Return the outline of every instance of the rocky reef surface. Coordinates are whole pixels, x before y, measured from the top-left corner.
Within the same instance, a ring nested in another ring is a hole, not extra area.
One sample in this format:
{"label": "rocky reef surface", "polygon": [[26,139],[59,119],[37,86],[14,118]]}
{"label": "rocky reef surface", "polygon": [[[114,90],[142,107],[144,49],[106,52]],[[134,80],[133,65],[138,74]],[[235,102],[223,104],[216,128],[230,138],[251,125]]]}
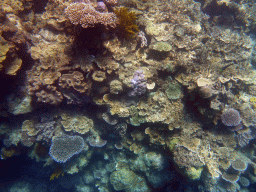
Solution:
{"label": "rocky reef surface", "polygon": [[0,107],[1,173],[0,190],[14,192],[51,191],[102,192],[121,191],[130,192],[177,191],[222,192],[255,191],[256,187],[256,49],[255,41],[256,32],[256,2],[251,0],[88,0],[2,0],[0,10],[0,64],[1,94]]}

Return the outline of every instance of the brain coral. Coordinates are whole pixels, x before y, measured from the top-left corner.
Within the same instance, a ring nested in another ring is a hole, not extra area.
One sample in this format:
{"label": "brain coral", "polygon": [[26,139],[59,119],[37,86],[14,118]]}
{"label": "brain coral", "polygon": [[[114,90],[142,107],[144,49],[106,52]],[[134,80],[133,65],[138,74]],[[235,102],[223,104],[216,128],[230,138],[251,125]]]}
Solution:
{"label": "brain coral", "polygon": [[235,126],[239,125],[241,121],[240,114],[238,111],[232,108],[229,109],[221,115],[221,119],[223,124],[227,126]]}
{"label": "brain coral", "polygon": [[60,163],[64,163],[76,154],[79,154],[83,149],[85,144],[83,138],[79,136],[71,136],[65,135],[63,136],[55,137],[52,139],[52,143],[50,149],[49,154],[55,161]]}

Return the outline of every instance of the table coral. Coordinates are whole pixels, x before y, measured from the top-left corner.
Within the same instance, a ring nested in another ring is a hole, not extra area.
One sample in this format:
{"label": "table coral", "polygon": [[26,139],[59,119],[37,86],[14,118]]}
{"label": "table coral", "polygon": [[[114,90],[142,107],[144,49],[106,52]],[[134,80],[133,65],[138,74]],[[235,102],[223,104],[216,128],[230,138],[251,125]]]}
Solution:
{"label": "table coral", "polygon": [[82,137],[78,136],[70,136],[66,135],[64,136],[59,137],[55,137],[52,139],[52,143],[50,149],[49,154],[55,161],[60,163],[64,163],[68,160],[73,156],[80,153],[83,150],[84,146],[84,141]]}

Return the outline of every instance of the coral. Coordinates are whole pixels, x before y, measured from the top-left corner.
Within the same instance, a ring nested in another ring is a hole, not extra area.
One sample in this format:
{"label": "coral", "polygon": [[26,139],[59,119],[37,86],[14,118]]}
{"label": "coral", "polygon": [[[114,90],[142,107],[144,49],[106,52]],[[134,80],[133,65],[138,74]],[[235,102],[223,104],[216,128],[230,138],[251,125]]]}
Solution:
{"label": "coral", "polygon": [[240,113],[236,110],[231,108],[229,109],[222,114],[221,117],[222,123],[227,126],[236,126],[240,124],[241,120]]}
{"label": "coral", "polygon": [[106,122],[111,125],[116,125],[118,123],[118,119],[115,117],[110,115],[110,114],[106,112],[102,114],[102,119]]}
{"label": "coral", "polygon": [[201,97],[206,99],[212,97],[213,93],[212,89],[210,88],[212,87],[207,86],[203,86],[199,88],[199,93]]}
{"label": "coral", "polygon": [[56,87],[52,85],[46,85],[42,82],[38,76],[33,76],[29,79],[28,80],[28,92],[30,96],[34,95],[37,97],[37,101],[54,105],[56,105],[62,102],[63,98],[62,94],[58,91]]}
{"label": "coral", "polygon": [[255,111],[254,111],[249,103],[243,103],[245,104],[241,104],[239,108],[240,113],[241,113],[243,125],[247,127],[253,126],[256,121],[256,118]]}
{"label": "coral", "polygon": [[9,96],[7,100],[8,100],[8,111],[13,114],[16,115],[20,114],[24,114],[32,112],[33,108],[31,104],[32,100],[32,97],[28,95],[25,95],[21,97],[22,98],[16,96],[13,94]]}
{"label": "coral", "polygon": [[110,176],[110,181],[113,186],[115,190],[123,190],[126,192],[133,192],[142,191],[146,192],[150,191],[150,190],[147,185],[145,179],[142,177],[137,175],[137,174],[130,170],[126,169],[123,168],[113,172]]}
{"label": "coral", "polygon": [[204,164],[201,160],[200,156],[198,154],[194,153],[186,148],[181,146],[179,148],[179,146],[175,148],[173,152],[174,156],[174,160],[175,162],[179,167],[188,168],[192,166],[195,167],[202,167]]}
{"label": "coral", "polygon": [[181,86],[178,82],[171,80],[172,81],[167,81],[167,84],[162,87],[165,88],[165,92],[167,97],[168,97],[168,99],[172,100],[179,99],[183,96],[181,88]]}
{"label": "coral", "polygon": [[146,90],[146,83],[145,74],[144,76],[143,71],[135,71],[133,78],[131,81],[131,86],[132,90],[127,94],[130,96],[137,96],[145,94]]}
{"label": "coral", "polygon": [[138,34],[138,39],[140,43],[140,47],[143,48],[148,46],[147,39],[144,32],[142,31],[141,30]]}
{"label": "coral", "polygon": [[61,123],[63,126],[65,131],[72,131],[81,134],[85,134],[91,130],[92,128],[93,130],[93,121],[85,116],[84,116],[80,114],[74,114],[69,111],[64,111],[60,113],[61,119],[62,117]]}
{"label": "coral", "polygon": [[164,168],[163,164],[164,166],[164,159],[163,155],[159,154],[161,153],[151,152],[149,152],[144,155],[145,163],[148,166],[159,171],[163,169]]}
{"label": "coral", "polygon": [[1,36],[0,37],[0,70],[3,66],[2,67],[2,62],[6,59],[6,55],[9,50],[9,46],[7,41]]}
{"label": "coral", "polygon": [[35,94],[37,97],[37,101],[50,104],[52,105],[56,105],[60,103],[63,99],[63,98],[62,94],[58,91],[57,92],[56,87],[49,85],[47,85],[45,90],[42,90],[35,93]]}
{"label": "coral", "polygon": [[251,130],[249,129],[241,129],[243,130],[239,130],[237,135],[236,136],[236,137],[238,141],[238,143],[240,147],[244,147],[249,144],[250,141],[256,137],[253,135]]}
{"label": "coral", "polygon": [[18,70],[21,68],[22,64],[22,61],[17,55],[12,57],[15,57],[7,63],[6,62],[5,69],[5,73],[9,75],[16,75]]}
{"label": "coral", "polygon": [[82,137],[78,136],[74,136],[62,135],[64,136],[54,137],[53,137],[51,146],[49,152],[49,154],[55,161],[60,163],[64,163],[68,160],[75,155],[80,153],[84,148],[84,141]]}
{"label": "coral", "polygon": [[89,141],[89,145],[93,147],[102,147],[106,145],[107,143],[107,141],[105,140],[100,139],[102,138],[97,137],[96,139],[92,139]]}
{"label": "coral", "polygon": [[203,169],[203,167],[196,168],[194,167],[190,167],[186,169],[185,173],[188,177],[189,178],[193,180],[197,180],[200,179]]}
{"label": "coral", "polygon": [[16,147],[12,147],[8,148],[4,147],[1,149],[1,159],[6,159],[16,155],[19,155],[21,151],[20,152],[20,148]]}
{"label": "coral", "polygon": [[103,0],[106,4],[110,6],[114,6],[118,4],[118,0]]}
{"label": "coral", "polygon": [[[174,101],[170,102],[163,92],[159,91],[155,92],[150,93],[147,101],[140,100],[137,107],[137,112],[139,119],[140,122],[160,122],[168,124],[173,123],[175,118],[175,124],[179,124],[183,117],[182,110],[183,112],[183,104],[179,101]],[[137,116],[132,116],[130,121],[134,121],[132,120]]]}
{"label": "coral", "polygon": [[[54,68],[59,69],[63,66],[68,64],[71,59],[71,57],[65,53],[68,52],[68,48],[70,45],[70,41],[72,40],[66,40],[62,43],[58,42],[57,40],[53,41],[45,41],[44,34],[43,32],[42,35],[41,40],[39,37],[39,43],[36,43],[34,47],[33,45],[31,48],[31,57],[35,60],[39,60],[41,65],[40,64],[40,68],[45,69]],[[58,37],[53,37],[56,38]]]}
{"label": "coral", "polygon": [[38,122],[35,120],[25,120],[22,124],[22,134],[21,143],[25,146],[31,147],[36,141],[41,141],[44,143],[49,144],[52,139],[53,136],[61,135],[62,133],[62,131],[55,121],[51,118],[42,119],[44,118],[42,118],[40,122]]}
{"label": "coral", "polygon": [[116,124],[114,127],[115,130],[120,137],[122,137],[126,135],[127,129],[127,123],[123,122]]}
{"label": "coral", "polygon": [[239,182],[242,186],[243,187],[249,187],[250,186],[250,182],[249,179],[248,179],[245,177],[241,176],[239,180]]}
{"label": "coral", "polygon": [[74,88],[77,91],[82,93],[89,89],[88,85],[84,82],[84,77],[82,73],[78,71],[75,71],[71,74],[62,74],[60,78],[59,79],[59,86],[66,89],[70,88]]}
{"label": "coral", "polygon": [[119,150],[122,150],[123,148],[123,146],[121,142],[117,142],[119,143],[115,143],[115,148]]}
{"label": "coral", "polygon": [[103,82],[106,78],[106,76],[105,72],[101,71],[94,71],[93,76],[92,74],[92,79],[95,81],[99,82]]}
{"label": "coral", "polygon": [[128,8],[124,7],[114,8],[114,14],[115,12],[117,19],[118,17],[118,23],[117,27],[119,35],[123,38],[130,39],[134,37],[136,32],[139,30],[137,25],[136,22],[137,18],[135,14],[135,12],[130,12],[129,13]]}
{"label": "coral", "polygon": [[222,178],[226,181],[230,182],[231,183],[236,183],[239,179],[239,175],[233,174],[223,173]]}
{"label": "coral", "polygon": [[159,145],[163,145],[165,144],[165,140],[163,136],[164,135],[162,135],[158,132],[156,130],[152,129],[149,127],[145,129],[145,134],[148,135],[149,135],[150,139],[150,143],[153,143]]}
{"label": "coral", "polygon": [[114,80],[110,82],[110,93],[113,94],[118,94],[122,93],[123,89],[122,84],[119,80]]}
{"label": "coral", "polygon": [[67,15],[70,20],[72,24],[76,25],[81,24],[82,27],[84,28],[93,27],[98,24],[104,25],[105,26],[116,27],[117,19],[115,14],[113,13],[107,13],[103,12],[103,13],[96,11],[94,7],[90,3],[86,3],[80,2],[82,3],[71,3],[65,10],[66,15]]}
{"label": "coral", "polygon": [[172,47],[169,43],[165,42],[157,42],[157,43],[151,46],[151,50],[152,49],[159,52],[168,52],[172,50]]}
{"label": "coral", "polygon": [[247,168],[247,163],[241,159],[236,159],[236,160],[232,162],[232,168],[238,171],[245,171]]}

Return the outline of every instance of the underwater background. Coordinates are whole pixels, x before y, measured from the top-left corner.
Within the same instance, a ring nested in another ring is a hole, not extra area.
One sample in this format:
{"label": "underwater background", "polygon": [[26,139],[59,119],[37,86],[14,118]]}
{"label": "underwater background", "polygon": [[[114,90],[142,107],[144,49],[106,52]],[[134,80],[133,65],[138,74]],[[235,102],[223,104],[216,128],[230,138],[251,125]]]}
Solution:
{"label": "underwater background", "polygon": [[0,148],[0,192],[112,192],[116,191],[127,192],[256,192],[256,10],[256,0],[0,0]]}

